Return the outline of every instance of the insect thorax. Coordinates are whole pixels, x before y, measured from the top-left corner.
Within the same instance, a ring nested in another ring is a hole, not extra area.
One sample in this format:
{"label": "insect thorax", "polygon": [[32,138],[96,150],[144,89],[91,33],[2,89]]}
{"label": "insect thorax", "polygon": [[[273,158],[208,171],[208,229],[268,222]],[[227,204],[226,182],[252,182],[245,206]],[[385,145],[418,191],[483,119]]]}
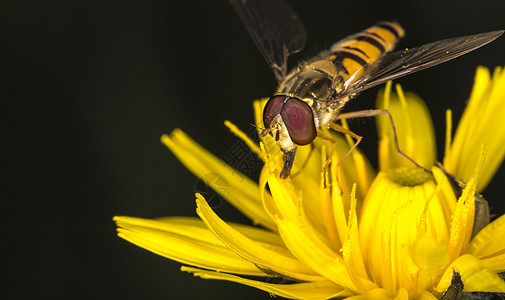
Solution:
{"label": "insect thorax", "polygon": [[276,92],[279,95],[284,95],[297,98],[304,101],[312,108],[315,120],[316,129],[321,127],[331,120],[334,115],[341,109],[345,101],[335,101],[334,96],[337,91],[335,88],[335,79],[326,72],[318,69],[302,67],[288,75],[285,81],[280,84]]}

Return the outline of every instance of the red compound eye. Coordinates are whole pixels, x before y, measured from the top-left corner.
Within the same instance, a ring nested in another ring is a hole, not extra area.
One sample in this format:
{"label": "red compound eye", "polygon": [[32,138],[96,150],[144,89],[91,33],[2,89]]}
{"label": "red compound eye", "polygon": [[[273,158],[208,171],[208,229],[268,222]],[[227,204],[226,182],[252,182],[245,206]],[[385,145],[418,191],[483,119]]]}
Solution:
{"label": "red compound eye", "polygon": [[264,125],[266,129],[270,128],[270,125],[272,121],[275,117],[281,113],[281,110],[283,105],[286,98],[286,96],[278,95],[277,96],[273,96],[266,104],[264,109],[263,116]]}
{"label": "red compound eye", "polygon": [[313,141],[317,135],[317,131],[315,127],[313,114],[309,105],[301,100],[294,98],[289,98],[281,108],[281,115],[286,126],[289,134],[293,142],[298,145],[306,145]]}

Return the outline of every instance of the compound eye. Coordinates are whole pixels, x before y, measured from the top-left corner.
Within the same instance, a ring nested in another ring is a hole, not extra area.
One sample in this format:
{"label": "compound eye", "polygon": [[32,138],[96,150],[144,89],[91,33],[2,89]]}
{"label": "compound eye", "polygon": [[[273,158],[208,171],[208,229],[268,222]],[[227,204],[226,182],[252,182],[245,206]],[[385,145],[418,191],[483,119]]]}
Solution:
{"label": "compound eye", "polygon": [[301,100],[294,98],[289,98],[282,107],[281,111],[281,115],[286,126],[289,134],[293,142],[298,145],[306,145],[313,141],[317,135],[317,131],[315,127],[313,114],[309,105]]}
{"label": "compound eye", "polygon": [[263,117],[264,125],[266,129],[270,128],[271,123],[275,117],[281,113],[281,110],[283,105],[286,98],[286,96],[278,95],[279,96],[275,96],[271,97],[265,106],[263,114]]}

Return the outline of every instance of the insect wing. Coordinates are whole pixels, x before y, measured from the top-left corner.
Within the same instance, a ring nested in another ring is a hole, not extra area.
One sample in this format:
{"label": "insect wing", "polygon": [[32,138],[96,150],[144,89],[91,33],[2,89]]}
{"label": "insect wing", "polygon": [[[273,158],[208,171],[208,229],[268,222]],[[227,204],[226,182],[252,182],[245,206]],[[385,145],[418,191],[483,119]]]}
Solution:
{"label": "insect wing", "polygon": [[276,78],[279,82],[284,79],[287,73],[287,59],[290,54],[296,53],[304,48],[306,41],[306,32],[302,23],[292,8],[285,2],[281,0],[231,0],[231,3],[242,22],[262,54],[272,69]]}
{"label": "insect wing", "polygon": [[350,80],[347,87],[344,83],[344,89],[339,95],[351,95],[391,80],[425,69],[447,61],[474,50],[491,42],[503,34],[502,30],[468,36],[446,39],[423,45],[419,47],[396,51],[385,55],[370,65],[366,66],[363,74],[358,79]]}

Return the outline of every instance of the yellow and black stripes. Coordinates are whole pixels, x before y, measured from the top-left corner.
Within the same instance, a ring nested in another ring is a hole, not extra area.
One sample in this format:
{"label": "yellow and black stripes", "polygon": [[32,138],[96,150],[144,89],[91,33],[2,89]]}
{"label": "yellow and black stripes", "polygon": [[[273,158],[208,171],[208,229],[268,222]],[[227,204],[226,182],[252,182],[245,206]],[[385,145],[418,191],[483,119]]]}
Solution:
{"label": "yellow and black stripes", "polygon": [[396,22],[387,22],[383,21],[357,34],[351,36],[333,45],[330,50],[330,54],[327,59],[331,61],[337,68],[340,78],[349,85],[348,79],[357,78],[363,70],[363,66],[371,64],[384,54],[392,50],[397,42],[404,34],[403,28]]}
{"label": "yellow and black stripes", "polygon": [[[402,28],[397,22],[381,22],[361,32],[351,36],[333,45],[329,51],[324,51],[310,61],[301,63],[297,68],[290,72],[280,84],[276,91],[276,95],[283,95],[291,97],[295,97],[309,102],[315,99],[330,99],[334,95],[354,83],[363,73],[366,66],[372,65],[379,57],[392,50],[398,39],[405,34]],[[313,101],[318,104],[323,103],[322,101]],[[343,105],[343,99],[339,105]]]}
{"label": "yellow and black stripes", "polygon": [[404,31],[402,27],[396,22],[391,22],[383,21],[374,25],[372,28],[375,27],[382,28],[386,30],[395,35],[395,38],[398,39],[402,38],[404,35]]}

